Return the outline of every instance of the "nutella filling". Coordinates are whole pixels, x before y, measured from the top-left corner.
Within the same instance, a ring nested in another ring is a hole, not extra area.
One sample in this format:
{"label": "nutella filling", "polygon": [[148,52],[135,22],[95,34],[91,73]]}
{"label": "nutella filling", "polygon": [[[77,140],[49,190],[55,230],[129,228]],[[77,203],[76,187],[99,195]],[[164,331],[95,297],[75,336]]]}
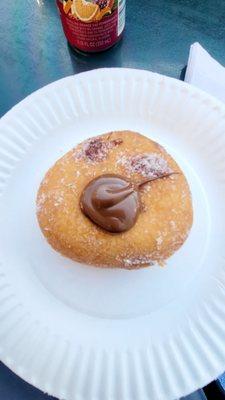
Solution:
{"label": "nutella filling", "polygon": [[136,185],[119,175],[113,174],[108,174],[102,175],[89,182],[83,191],[80,200],[80,206],[83,213],[93,222],[107,231],[117,233],[126,231],[132,228],[136,221],[141,208],[139,193],[140,188],[149,182],[159,179],[165,178],[178,173],[174,172],[170,172],[143,181]]}
{"label": "nutella filling", "polygon": [[139,194],[138,189],[130,182],[121,176],[112,174],[107,174],[98,177],[90,182],[85,188],[81,196],[80,203],[81,209],[86,216],[99,226],[109,232],[117,233],[126,231],[133,227],[137,219],[140,207]]}

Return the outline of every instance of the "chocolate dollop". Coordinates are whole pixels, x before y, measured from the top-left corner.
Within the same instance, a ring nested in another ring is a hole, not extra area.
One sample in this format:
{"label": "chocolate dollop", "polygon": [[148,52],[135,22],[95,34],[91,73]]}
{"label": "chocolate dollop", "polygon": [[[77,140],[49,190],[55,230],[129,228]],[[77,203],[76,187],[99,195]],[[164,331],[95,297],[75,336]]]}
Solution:
{"label": "chocolate dollop", "polygon": [[102,228],[110,232],[117,233],[126,231],[133,227],[137,219],[140,207],[139,194],[138,189],[130,182],[123,177],[113,174],[106,174],[98,177],[91,181],[84,189],[80,201],[80,207],[84,214],[93,222]]}

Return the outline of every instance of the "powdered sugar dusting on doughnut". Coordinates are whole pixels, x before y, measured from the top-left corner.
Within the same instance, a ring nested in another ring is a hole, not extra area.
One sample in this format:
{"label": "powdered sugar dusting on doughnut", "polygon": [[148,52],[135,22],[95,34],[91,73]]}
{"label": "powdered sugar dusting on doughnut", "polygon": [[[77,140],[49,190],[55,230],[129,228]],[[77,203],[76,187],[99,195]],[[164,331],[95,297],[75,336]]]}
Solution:
{"label": "powdered sugar dusting on doughnut", "polygon": [[[42,211],[44,204],[46,200],[46,197],[45,193],[42,193],[42,194],[38,196],[36,205],[36,209],[38,213]],[[44,182],[43,183],[44,185]]]}
{"label": "powdered sugar dusting on doughnut", "polygon": [[124,141],[121,139],[110,140],[110,135],[106,136],[108,137],[98,137],[89,139],[83,143],[82,147],[77,151],[75,149],[74,153],[74,157],[77,159],[84,159],[90,162],[100,162],[106,159],[108,154],[111,149],[119,145]]}
{"label": "powdered sugar dusting on doughnut", "polygon": [[163,242],[163,236],[161,235],[157,237],[156,240],[157,248],[160,248]]}
{"label": "powdered sugar dusting on doughnut", "polygon": [[157,262],[153,260],[150,257],[146,256],[136,256],[138,257],[134,257],[124,258],[123,261],[124,266],[128,269],[137,266],[135,267],[140,266],[140,267],[145,265],[148,266],[152,266],[156,264]]}
{"label": "powdered sugar dusting on doughnut", "polygon": [[43,211],[45,204],[47,200],[51,199],[53,200],[52,204],[54,207],[58,207],[59,206],[65,202],[64,195],[64,191],[60,190],[56,190],[58,191],[51,191],[47,193],[48,194],[43,193],[38,197],[37,202],[37,212]]}
{"label": "powdered sugar dusting on doughnut", "polygon": [[[65,213],[67,213],[66,194],[71,193],[75,193],[76,189],[77,189],[76,184],[75,182],[67,182],[64,176],[58,181],[60,188],[56,188],[47,192],[43,191],[40,195],[39,193],[36,204],[36,209],[37,213],[41,213],[46,214],[46,209],[47,203],[50,199],[52,207],[55,208],[63,206],[63,209]],[[42,185],[43,187],[46,186],[46,181],[48,181],[47,177],[43,180]],[[77,172],[76,176],[79,176],[78,171]]]}
{"label": "powdered sugar dusting on doughnut", "polygon": [[146,178],[156,178],[161,176],[165,174],[168,174],[173,172],[169,166],[167,162],[160,154],[156,153],[149,153],[147,154],[140,154],[130,157],[123,156],[123,157],[119,159],[117,163],[123,165],[128,173],[132,173],[132,174],[136,173],[141,175]]}

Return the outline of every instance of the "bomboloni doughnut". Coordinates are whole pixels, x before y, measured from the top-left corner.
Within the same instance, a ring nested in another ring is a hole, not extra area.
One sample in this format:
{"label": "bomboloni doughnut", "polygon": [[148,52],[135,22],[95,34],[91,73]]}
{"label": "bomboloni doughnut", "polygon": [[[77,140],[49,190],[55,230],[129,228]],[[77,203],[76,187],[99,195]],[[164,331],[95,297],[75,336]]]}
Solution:
{"label": "bomboloni doughnut", "polygon": [[102,267],[113,267],[129,269],[134,269],[156,264],[163,265],[166,259],[182,246],[187,237],[192,225],[193,215],[191,195],[185,176],[175,161],[165,150],[162,146],[142,135],[129,131],[116,131],[89,139],[80,144],[62,157],[55,164],[47,173],[40,186],[37,197],[37,215],[40,227],[47,240],[52,247],[63,255],[81,263]]}

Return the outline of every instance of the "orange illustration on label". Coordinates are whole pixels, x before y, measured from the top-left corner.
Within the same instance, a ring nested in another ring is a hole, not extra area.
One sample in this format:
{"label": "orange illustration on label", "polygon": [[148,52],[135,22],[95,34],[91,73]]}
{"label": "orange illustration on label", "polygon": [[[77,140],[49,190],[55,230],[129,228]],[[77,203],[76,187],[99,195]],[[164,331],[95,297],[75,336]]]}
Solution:
{"label": "orange illustration on label", "polygon": [[82,0],[64,0],[63,5],[64,12],[69,15],[83,22],[87,22],[100,21],[105,15],[110,15],[114,4],[114,0],[88,0],[90,1]]}

